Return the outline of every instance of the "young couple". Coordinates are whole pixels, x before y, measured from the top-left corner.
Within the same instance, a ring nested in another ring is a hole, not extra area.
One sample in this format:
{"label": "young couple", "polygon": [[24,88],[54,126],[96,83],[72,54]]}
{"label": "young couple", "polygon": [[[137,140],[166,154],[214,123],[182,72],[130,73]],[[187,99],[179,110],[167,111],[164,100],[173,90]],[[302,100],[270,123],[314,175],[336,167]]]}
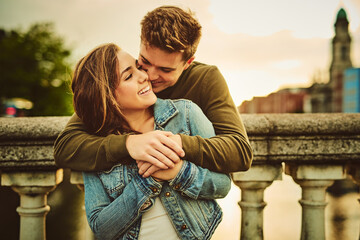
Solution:
{"label": "young couple", "polygon": [[86,213],[90,226],[99,239],[209,239],[222,218],[222,211],[214,199],[225,197],[230,188],[230,178],[228,173],[247,170],[251,165],[252,151],[242,122],[237,112],[224,79],[216,67],[194,62],[194,57],[201,35],[201,26],[191,14],[177,7],[163,6],[148,13],[142,21],[140,54],[138,61],[114,44],[106,44],[96,48],[78,62],[75,71],[72,84],[75,113],[56,141],[54,155],[57,166],[84,171],[85,197]]}

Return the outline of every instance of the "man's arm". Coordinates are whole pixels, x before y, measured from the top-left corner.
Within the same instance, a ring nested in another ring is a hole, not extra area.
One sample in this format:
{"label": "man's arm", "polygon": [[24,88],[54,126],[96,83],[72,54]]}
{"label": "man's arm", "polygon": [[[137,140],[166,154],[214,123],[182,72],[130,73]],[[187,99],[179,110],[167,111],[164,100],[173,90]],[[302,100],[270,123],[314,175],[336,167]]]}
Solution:
{"label": "man's arm", "polygon": [[185,97],[198,103],[204,113],[212,123],[215,130],[216,136],[209,139],[203,138],[199,136],[193,136],[181,135],[182,145],[186,154],[185,159],[209,170],[226,173],[248,170],[252,164],[253,153],[243,123],[232,99],[225,80],[220,72],[216,67],[212,67],[206,74],[201,76],[204,79],[199,84],[197,93],[200,99],[190,95]]}
{"label": "man's arm", "polygon": [[[81,171],[99,171],[106,170],[117,164],[128,164],[134,160],[141,160],[149,162],[163,169],[173,166],[173,162],[179,162],[179,155],[184,155],[183,150],[174,141],[167,137],[171,133],[165,132],[155,131],[140,135],[117,135],[111,134],[105,137],[102,137],[90,134],[86,131],[85,127],[80,118],[75,113],[69,121],[64,129],[59,135],[54,144],[54,158],[56,163],[59,167],[68,168]],[[130,143],[139,148],[129,147],[129,139]],[[169,151],[170,147],[174,151]],[[168,146],[168,148],[163,146]]]}
{"label": "man's arm", "polygon": [[60,167],[81,171],[99,171],[109,169],[114,165],[120,162],[130,162],[131,160],[125,147],[126,135],[121,136],[109,135],[106,138],[88,134],[82,121],[75,113],[69,121],[64,130],[59,135],[55,141],[54,146],[54,155],[55,163]]}

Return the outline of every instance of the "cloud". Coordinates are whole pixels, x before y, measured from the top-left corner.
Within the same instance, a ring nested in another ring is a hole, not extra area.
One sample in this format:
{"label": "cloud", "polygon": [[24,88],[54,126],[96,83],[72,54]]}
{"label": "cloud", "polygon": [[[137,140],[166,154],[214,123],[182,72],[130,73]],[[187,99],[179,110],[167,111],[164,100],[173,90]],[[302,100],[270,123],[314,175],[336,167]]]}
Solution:
{"label": "cloud", "polygon": [[329,53],[330,39],[323,39],[319,38],[309,39],[302,39],[294,37],[291,31],[283,31],[267,36],[251,36],[243,34],[221,34],[217,32],[210,33],[203,38],[198,53],[204,59],[220,63],[227,68],[265,68],[273,66],[274,62],[279,62],[291,59],[295,60],[299,62],[298,67],[311,65],[315,66],[320,65],[324,65],[326,61],[326,57]]}
{"label": "cloud", "polygon": [[226,33],[239,33],[248,34],[254,36],[264,36],[273,34],[275,32],[292,29],[297,37],[329,37],[331,33],[331,28],[323,28],[324,24],[332,21],[335,9],[338,4],[338,0],[333,0],[321,1],[297,0],[274,0],[270,1],[254,0],[250,2],[246,0],[229,0],[217,1],[213,0],[211,5],[210,10],[215,16],[214,23]]}

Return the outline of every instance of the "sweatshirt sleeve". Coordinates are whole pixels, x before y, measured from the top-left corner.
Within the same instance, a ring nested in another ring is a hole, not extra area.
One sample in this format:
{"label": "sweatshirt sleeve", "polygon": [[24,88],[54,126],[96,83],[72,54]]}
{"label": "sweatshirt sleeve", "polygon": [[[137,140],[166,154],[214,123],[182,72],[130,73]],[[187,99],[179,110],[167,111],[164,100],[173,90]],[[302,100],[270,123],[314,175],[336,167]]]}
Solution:
{"label": "sweatshirt sleeve", "polygon": [[185,159],[209,170],[225,173],[229,173],[239,171],[245,171],[249,169],[251,165],[253,157],[253,153],[246,132],[245,128],[231,96],[227,85],[221,73],[216,67],[212,67],[205,75],[202,75],[201,90],[199,90],[200,97],[200,101],[199,105],[205,114],[212,123],[215,130],[216,136],[209,139],[204,138],[200,136],[191,136],[181,135],[182,142],[185,153]]}
{"label": "sweatshirt sleeve", "polygon": [[55,141],[54,146],[54,157],[56,165],[63,168],[69,168],[80,171],[101,171],[106,170],[119,163],[124,164],[131,162],[132,160],[128,153],[125,143],[126,141],[127,135],[117,135],[111,134],[105,137],[98,136],[89,134],[85,129],[85,127],[80,118],[75,113],[69,121],[64,130],[59,135]]}

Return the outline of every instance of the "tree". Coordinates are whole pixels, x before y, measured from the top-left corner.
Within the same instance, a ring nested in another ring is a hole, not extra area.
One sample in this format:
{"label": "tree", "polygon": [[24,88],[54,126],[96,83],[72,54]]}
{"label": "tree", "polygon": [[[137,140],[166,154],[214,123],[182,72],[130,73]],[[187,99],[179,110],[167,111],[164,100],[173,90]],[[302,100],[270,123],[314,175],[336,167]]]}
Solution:
{"label": "tree", "polygon": [[67,60],[71,52],[64,47],[64,42],[62,38],[56,35],[53,29],[53,24],[49,23],[31,25],[27,32],[22,32],[18,30],[7,31],[0,28],[0,100],[15,98],[23,98],[29,100],[33,103],[33,108],[29,111],[29,115],[34,116],[69,115],[73,112],[71,91],[69,87],[69,83],[71,72],[71,68]]}

